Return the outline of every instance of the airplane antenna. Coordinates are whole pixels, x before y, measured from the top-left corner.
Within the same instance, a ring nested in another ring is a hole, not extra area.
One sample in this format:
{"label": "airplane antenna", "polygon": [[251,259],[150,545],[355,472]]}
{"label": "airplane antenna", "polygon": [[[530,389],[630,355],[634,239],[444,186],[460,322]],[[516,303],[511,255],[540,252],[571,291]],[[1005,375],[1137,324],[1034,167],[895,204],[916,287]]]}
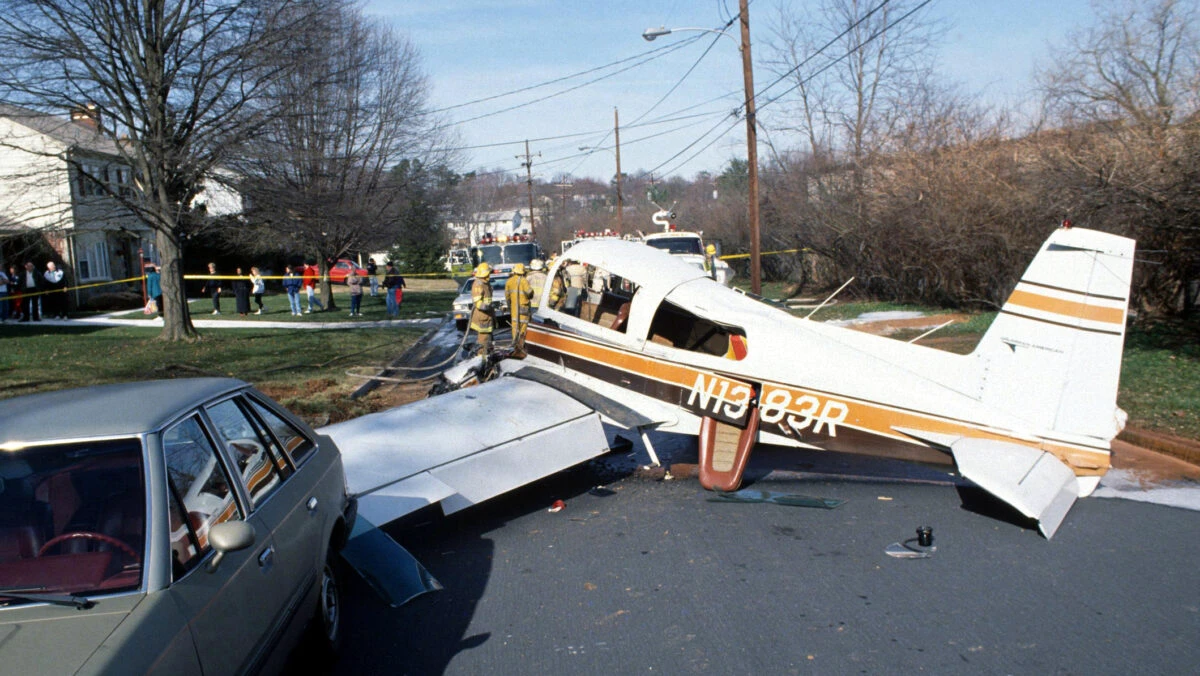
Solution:
{"label": "airplane antenna", "polygon": [[810,319],[813,315],[827,304],[839,293],[856,278],[852,277],[849,280],[831,294],[807,315],[804,319]]}
{"label": "airplane antenna", "polygon": [[919,340],[926,337],[943,328],[955,322],[955,320],[950,320],[925,332],[918,336],[906,342],[913,343]]}

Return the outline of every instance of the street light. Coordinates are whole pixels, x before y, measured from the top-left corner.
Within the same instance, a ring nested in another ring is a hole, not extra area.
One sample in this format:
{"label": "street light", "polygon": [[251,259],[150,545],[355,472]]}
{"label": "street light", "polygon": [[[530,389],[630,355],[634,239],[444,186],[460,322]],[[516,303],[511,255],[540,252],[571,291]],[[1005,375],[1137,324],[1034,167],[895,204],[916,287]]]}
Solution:
{"label": "street light", "polygon": [[[748,15],[748,0],[739,0],[740,10],[739,14],[741,39],[740,48],[742,55],[746,114],[749,193],[748,215],[750,227],[751,251],[751,288],[753,293],[761,295],[761,260],[759,222],[756,122],[756,117]],[[658,37],[681,31],[695,31],[717,33],[734,39],[724,31],[701,28],[679,28],[671,29],[660,27],[647,29],[641,34],[645,40],[652,41]]]}
{"label": "street light", "polygon": [[687,31],[711,33],[727,37],[736,43],[737,41],[733,36],[722,30],[694,27],[667,28],[661,26],[657,28],[648,28],[643,32],[642,36],[647,42],[652,41],[659,37],[669,35],[675,32]]}

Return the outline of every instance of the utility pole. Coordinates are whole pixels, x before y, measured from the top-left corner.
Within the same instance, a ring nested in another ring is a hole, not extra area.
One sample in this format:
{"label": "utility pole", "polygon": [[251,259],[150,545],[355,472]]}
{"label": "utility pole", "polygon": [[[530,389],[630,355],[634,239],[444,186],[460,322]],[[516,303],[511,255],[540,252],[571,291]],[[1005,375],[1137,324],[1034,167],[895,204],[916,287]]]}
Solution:
{"label": "utility pole", "polygon": [[619,117],[617,107],[614,107],[614,129],[615,141],[616,175],[617,235],[623,235],[623,212],[622,189],[622,182],[620,156]]}
{"label": "utility pole", "polygon": [[748,9],[748,0],[740,0],[740,14],[741,46],[744,78],[747,136],[749,205],[748,210],[751,246],[751,289],[754,294],[761,295],[761,258],[760,244],[756,120]]}
{"label": "utility pole", "polygon": [[[534,213],[533,186],[532,175],[532,157],[530,153],[528,139],[525,142],[525,149],[524,160],[522,164],[527,170],[527,180],[529,207],[530,229],[531,239],[537,240]],[[516,156],[516,159],[521,159],[523,156]],[[540,151],[536,156],[541,157]]]}

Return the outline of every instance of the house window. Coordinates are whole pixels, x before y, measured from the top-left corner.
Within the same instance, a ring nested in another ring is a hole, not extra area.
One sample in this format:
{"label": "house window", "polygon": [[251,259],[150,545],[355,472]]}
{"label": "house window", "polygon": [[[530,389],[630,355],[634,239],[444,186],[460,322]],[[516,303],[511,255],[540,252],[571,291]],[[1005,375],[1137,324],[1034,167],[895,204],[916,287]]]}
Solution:
{"label": "house window", "polygon": [[138,246],[142,253],[143,260],[147,262],[153,262],[161,264],[161,259],[157,249],[155,235],[151,234],[141,237],[138,242]]}
{"label": "house window", "polygon": [[109,169],[109,178],[112,184],[111,189],[116,193],[125,198],[133,197],[135,193],[134,187],[132,183],[132,171],[127,167],[118,166]]}
{"label": "house window", "polygon": [[86,162],[79,165],[80,170],[78,178],[78,193],[81,197],[100,196],[106,194],[103,184],[106,182],[107,172],[103,166],[95,163],[88,163]]}
{"label": "house window", "polygon": [[101,235],[98,240],[86,241],[81,241],[77,246],[79,276],[81,281],[110,278],[109,257],[106,239]]}

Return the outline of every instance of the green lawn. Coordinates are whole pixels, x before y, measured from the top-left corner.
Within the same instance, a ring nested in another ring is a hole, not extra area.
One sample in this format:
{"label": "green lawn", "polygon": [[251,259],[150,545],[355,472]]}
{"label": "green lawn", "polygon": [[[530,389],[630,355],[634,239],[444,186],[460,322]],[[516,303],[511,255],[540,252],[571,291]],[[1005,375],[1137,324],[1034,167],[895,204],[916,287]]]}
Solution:
{"label": "green lawn", "polygon": [[1200,439],[1200,327],[1175,324],[1161,324],[1148,328],[1134,328],[1127,336],[1122,372],[1119,403],[1130,415],[1131,425],[1192,439]]}
{"label": "green lawn", "polygon": [[236,331],[202,330],[203,339],[194,343],[167,343],[157,340],[158,329],[133,327],[43,326],[36,327],[0,327],[4,349],[0,351],[0,399],[35,392],[133,380],[204,376],[225,376],[245,379],[316,424],[367,413],[372,409],[371,401],[351,402],[346,396],[365,381],[345,375],[347,371],[365,372],[394,360],[424,332],[422,328],[282,329],[240,329]]}

